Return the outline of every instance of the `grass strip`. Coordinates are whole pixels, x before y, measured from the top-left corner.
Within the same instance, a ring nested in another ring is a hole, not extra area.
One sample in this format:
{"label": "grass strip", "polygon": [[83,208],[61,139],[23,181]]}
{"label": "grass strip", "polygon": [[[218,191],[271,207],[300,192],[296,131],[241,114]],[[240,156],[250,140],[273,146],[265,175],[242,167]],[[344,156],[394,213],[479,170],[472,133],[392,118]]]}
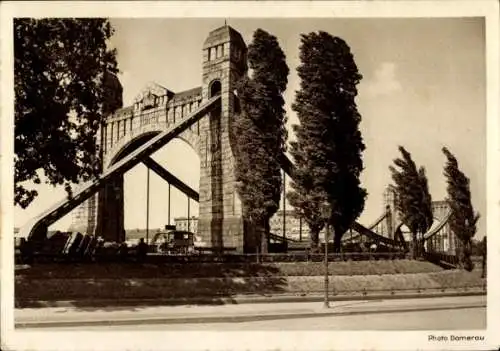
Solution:
{"label": "grass strip", "polygon": [[[315,276],[324,274],[324,265],[320,262],[285,262],[283,263],[194,263],[170,264],[102,263],[70,264],[66,263],[54,263],[38,264],[26,269],[16,271],[16,277],[21,277],[25,279],[113,279],[119,277],[125,279],[144,278],[201,278],[206,277],[221,278],[236,277]],[[410,260],[381,260],[377,261],[366,261],[330,262],[329,271],[333,276],[343,275],[347,276],[426,273],[439,272],[443,269],[429,262]]]}
{"label": "grass strip", "polygon": [[[21,300],[31,300],[35,299],[48,301],[90,299],[156,299],[205,297],[214,298],[231,297],[236,295],[255,294],[259,295],[272,294],[308,294],[322,291],[324,282],[323,276],[263,276],[259,277],[227,277],[195,278],[124,278],[118,277],[111,279],[33,279],[15,278],[15,298]],[[480,286],[486,282],[480,276],[480,272],[450,271],[429,273],[369,275],[348,276],[331,274],[331,290],[341,294],[357,291],[368,290],[366,291],[422,289],[459,288],[463,287]]]}

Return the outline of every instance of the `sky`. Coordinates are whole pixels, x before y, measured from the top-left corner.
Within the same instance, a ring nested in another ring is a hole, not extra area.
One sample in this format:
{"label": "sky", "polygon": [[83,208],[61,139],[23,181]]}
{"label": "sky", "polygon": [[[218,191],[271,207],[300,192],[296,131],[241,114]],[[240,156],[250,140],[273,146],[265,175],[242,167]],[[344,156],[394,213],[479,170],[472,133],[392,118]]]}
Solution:
{"label": "sky", "polygon": [[[486,102],[485,29],[483,19],[471,18],[339,19],[228,19],[227,23],[241,33],[246,43],[250,44],[254,30],[261,28],[276,36],[286,56],[290,71],[288,86],[285,96],[290,141],[294,138],[291,128],[298,120],[291,106],[300,82],[296,74],[301,34],[321,30],[342,38],[348,43],[363,79],[358,86],[357,106],[362,118],[360,126],[366,147],[363,157],[365,168],[362,174],[362,185],[369,191],[365,209],[359,220],[362,224],[369,224],[383,212],[383,191],[391,181],[389,167],[395,158],[399,157],[398,146],[402,145],[411,153],[417,165],[426,167],[432,200],[443,200],[446,196],[446,182],[443,172],[445,158],[440,149],[445,145],[456,155],[460,167],[470,179],[473,206],[482,216],[479,223],[477,237],[482,237],[486,228]],[[111,43],[118,51],[119,78],[124,88],[124,105],[130,105],[137,94],[150,82],[156,82],[175,92],[201,86],[202,45],[210,31],[224,25],[224,19],[149,19],[111,19],[115,31]],[[198,190],[199,174],[199,160],[197,154],[184,142],[176,139],[157,152],[153,157],[176,176]],[[125,175],[125,228],[146,228],[146,167],[139,165]],[[150,171],[150,228],[162,227],[167,222],[167,208],[168,185],[154,173]],[[15,209],[15,225],[20,226],[30,217],[48,207],[58,198],[64,197],[64,190],[43,185],[38,188],[40,195],[27,210]],[[176,190],[172,190],[171,218],[187,215],[187,198]],[[70,215],[55,223],[53,228],[66,229],[71,221]],[[191,215],[197,215],[197,203],[191,202]]]}

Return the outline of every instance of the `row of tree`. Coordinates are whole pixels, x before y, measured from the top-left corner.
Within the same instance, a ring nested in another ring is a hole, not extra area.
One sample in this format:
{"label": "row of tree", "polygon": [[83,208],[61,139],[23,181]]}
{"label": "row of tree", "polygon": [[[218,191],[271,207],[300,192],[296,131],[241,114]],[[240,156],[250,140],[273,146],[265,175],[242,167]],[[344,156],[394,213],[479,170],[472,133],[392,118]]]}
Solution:
{"label": "row of tree", "polygon": [[[301,36],[299,76],[302,82],[292,107],[301,123],[293,126],[297,140],[291,143],[290,152],[293,158],[295,167],[291,191],[288,195],[288,199],[309,226],[314,249],[318,247],[318,235],[326,224],[330,224],[334,234],[335,247],[339,250],[341,237],[363,210],[366,192],[360,185],[359,177],[363,168],[361,153],[365,148],[359,128],[361,117],[356,108],[357,85],[361,78],[349,47],[342,39],[321,31]],[[285,127],[286,120],[283,94],[286,89],[289,70],[285,56],[275,36],[259,29],[254,33],[253,40],[248,49],[248,62],[253,76],[243,78],[238,87],[238,95],[241,106],[241,112],[234,122],[236,173],[239,193],[242,201],[244,218],[255,228],[262,253],[267,251],[269,221],[278,209],[282,188],[281,165],[279,161],[286,150],[287,133]],[[320,210],[327,205],[327,216]]]}
{"label": "row of tree", "polygon": [[[412,234],[412,257],[416,258],[424,254],[424,235],[431,227],[433,223],[432,199],[429,190],[425,167],[417,167],[410,154],[404,147],[399,146],[402,157],[394,160],[395,167],[390,165],[396,196],[396,204],[402,223],[406,225]],[[472,269],[471,253],[472,249],[472,239],[476,232],[476,225],[480,215],[475,213],[471,202],[470,181],[459,168],[457,159],[445,146],[442,150],[447,160],[443,171],[447,181],[447,202],[450,209],[449,226],[451,231],[457,238],[457,252],[461,266],[466,269]]]}
{"label": "row of tree", "polygon": [[[342,236],[363,211],[367,191],[361,187],[359,178],[363,169],[362,154],[365,148],[359,128],[361,117],[356,107],[357,85],[362,78],[349,47],[342,39],[321,31],[302,35],[300,50],[301,63],[297,69],[301,82],[292,107],[301,123],[293,126],[296,138],[291,144],[290,152],[294,160],[295,168],[288,199],[309,226],[312,249],[318,249],[320,232],[327,223],[333,229],[334,247],[339,251]],[[286,89],[289,71],[284,53],[276,37],[258,28],[248,49],[248,63],[253,75],[243,77],[238,87],[241,110],[234,123],[234,128],[237,187],[242,201],[244,218],[256,229],[255,238],[260,244],[261,253],[267,251],[270,218],[278,211],[283,182],[279,160],[286,149],[287,135],[285,127],[286,119],[283,95]],[[412,256],[416,258],[424,253],[423,236],[433,225],[432,200],[424,167],[418,168],[405,147],[399,147],[402,157],[394,160],[394,166],[390,166],[396,194],[397,209],[403,222],[412,233]],[[475,233],[479,215],[475,214],[471,202],[469,180],[459,168],[456,158],[447,148],[442,148],[447,160],[444,171],[447,181],[448,202],[451,210],[449,221],[450,229],[457,236],[460,261],[465,268],[471,267],[470,255],[471,241]],[[328,210],[327,216],[323,215],[325,204]]]}

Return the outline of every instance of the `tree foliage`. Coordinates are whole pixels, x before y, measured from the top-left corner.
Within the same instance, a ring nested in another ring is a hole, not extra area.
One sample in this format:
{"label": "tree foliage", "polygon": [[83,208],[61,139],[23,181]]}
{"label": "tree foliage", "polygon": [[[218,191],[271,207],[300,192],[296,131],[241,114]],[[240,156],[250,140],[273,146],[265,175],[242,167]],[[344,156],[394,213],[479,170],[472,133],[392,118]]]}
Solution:
{"label": "tree foliage", "polygon": [[237,187],[242,203],[244,219],[251,223],[251,227],[258,228],[256,232],[259,237],[262,252],[267,252],[267,246],[269,227],[269,220],[272,216],[278,210],[282,186],[281,168],[278,156],[285,151],[287,134],[285,127],[286,119],[283,94],[286,89],[289,70],[284,53],[280,47],[276,37],[259,28],[254,34],[253,40],[248,49],[248,62],[253,76],[243,78],[237,89],[241,110],[240,114],[233,123],[233,130],[235,153]]}
{"label": "tree foliage", "polygon": [[487,253],[487,238],[488,237],[484,236],[480,244],[480,254],[482,257],[482,272],[481,277],[484,278],[486,277],[486,273]]}
{"label": "tree foliage", "polygon": [[457,159],[445,146],[442,150],[447,159],[444,169],[444,174],[447,180],[447,191],[448,195],[447,200],[451,212],[449,222],[450,229],[459,240],[458,251],[459,260],[462,267],[470,271],[473,268],[471,259],[470,259],[472,247],[472,239],[476,232],[476,224],[480,217],[479,213],[475,213],[471,202],[470,181],[459,168]]}
{"label": "tree foliage", "polygon": [[[71,190],[71,183],[89,179],[99,173],[100,169],[99,155],[96,144],[96,134],[103,116],[121,105],[121,87],[117,87],[117,78],[113,75],[117,72],[116,51],[108,49],[108,40],[114,31],[107,19],[38,19],[20,18],[14,20],[14,59],[15,115],[15,204],[26,208],[37,195],[36,191],[29,188],[28,180],[39,184],[42,169],[46,178],[46,182],[53,185],[64,185],[69,194]],[[110,88],[116,94],[109,94]]]}
{"label": "tree foliage", "polygon": [[333,225],[335,249],[339,251],[341,237],[363,210],[366,192],[360,185],[359,177],[363,168],[362,153],[365,148],[359,128],[361,117],[357,110],[355,99],[357,95],[357,85],[362,78],[349,47],[345,41],[328,33],[320,31],[302,35],[300,50],[301,63],[297,70],[301,80],[300,89],[296,95],[296,99],[292,107],[297,114],[300,124],[293,126],[297,140],[291,144],[291,152],[296,168],[296,175],[291,184],[293,189],[289,196],[290,202],[303,217],[310,228],[312,245],[315,249],[318,244],[318,234],[325,224],[320,212],[321,204],[326,201],[330,204],[331,212],[329,223]]}
{"label": "tree foliage", "polygon": [[395,183],[394,188],[396,192],[396,204],[398,212],[400,213],[402,222],[408,227],[412,234],[412,256],[415,258],[422,253],[423,245],[422,238],[418,238],[418,234],[422,235],[429,230],[433,222],[432,203],[432,199],[429,191],[428,182],[424,166],[418,169],[410,154],[404,147],[400,146],[398,150],[402,153],[402,158],[395,159],[394,164],[400,169],[390,166],[392,177]]}

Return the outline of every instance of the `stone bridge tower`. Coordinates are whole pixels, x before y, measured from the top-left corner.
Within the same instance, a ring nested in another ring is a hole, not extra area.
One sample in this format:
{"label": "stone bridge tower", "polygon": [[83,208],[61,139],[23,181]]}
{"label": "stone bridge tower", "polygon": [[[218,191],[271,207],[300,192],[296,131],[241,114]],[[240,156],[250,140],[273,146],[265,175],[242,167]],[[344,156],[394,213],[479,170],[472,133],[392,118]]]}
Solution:
{"label": "stone bridge tower", "polygon": [[[201,86],[183,92],[175,93],[155,83],[148,85],[137,97],[132,106],[123,107],[119,106],[107,118],[101,129],[101,143],[103,155],[103,171],[107,169],[131,152],[152,138],[188,116],[212,97],[221,95],[221,108],[204,116],[187,130],[177,136],[193,147],[200,159],[199,208],[198,233],[206,243],[217,250],[227,246],[243,252],[245,244],[241,204],[235,187],[234,158],[230,140],[231,124],[238,108],[237,98],[234,93],[237,81],[247,73],[247,48],[241,35],[231,27],[226,25],[210,32],[202,47],[202,69]],[[76,213],[78,217],[74,227],[84,232],[99,234],[107,240],[121,242],[125,240],[123,175],[117,174],[99,193],[84,204]],[[121,93],[121,87],[116,92]]]}
{"label": "stone bridge tower", "polygon": [[[453,254],[456,246],[456,240],[451,230],[449,225],[446,221],[450,211],[449,204],[444,200],[440,201],[432,201],[432,209],[434,222],[430,229],[431,230],[437,227],[439,228],[440,224],[444,224],[432,239],[432,246],[439,251],[445,251]],[[386,219],[386,231],[382,234],[387,236],[393,238],[394,231],[401,222],[401,217],[397,210],[396,203],[396,193],[394,187],[389,185],[384,192],[384,205],[386,210],[388,210],[388,215]],[[409,232],[407,231],[406,234],[409,240],[410,236]],[[402,230],[409,230],[406,227]]]}
{"label": "stone bridge tower", "polygon": [[231,27],[226,25],[211,32],[203,44],[203,68],[202,87],[203,101],[217,94],[221,95],[221,111],[214,111],[200,122],[200,195],[198,232],[205,241],[211,244],[213,248],[234,247],[243,250],[244,242],[244,229],[242,217],[241,204],[235,187],[234,164],[234,156],[231,148],[230,137],[231,124],[237,107],[237,102],[234,93],[237,81],[247,73],[247,48],[241,35]]}

